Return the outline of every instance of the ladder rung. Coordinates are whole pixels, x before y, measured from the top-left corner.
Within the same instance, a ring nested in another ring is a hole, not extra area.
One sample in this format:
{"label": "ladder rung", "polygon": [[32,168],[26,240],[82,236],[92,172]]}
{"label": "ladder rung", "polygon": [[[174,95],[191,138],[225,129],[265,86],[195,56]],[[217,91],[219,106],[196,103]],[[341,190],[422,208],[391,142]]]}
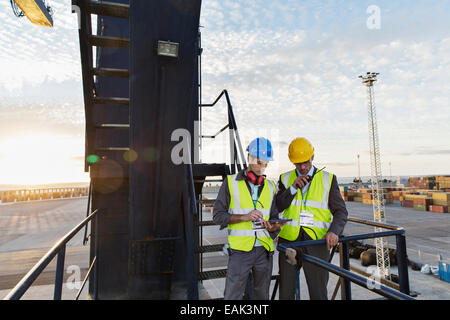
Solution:
{"label": "ladder rung", "polygon": [[112,104],[125,105],[129,105],[130,99],[128,98],[110,97],[94,97],[93,99],[93,103],[96,104]]}
{"label": "ladder rung", "polygon": [[129,78],[129,70],[125,69],[104,68],[93,68],[92,71],[93,75],[105,77],[112,77],[125,78]]}
{"label": "ladder rung", "polygon": [[105,47],[123,49],[127,49],[129,48],[130,40],[125,38],[112,37],[104,36],[99,36],[91,35],[88,39],[90,46]]}
{"label": "ladder rung", "polygon": [[225,278],[227,274],[227,269],[220,269],[216,270],[213,270],[200,272],[199,275],[199,280],[205,280],[221,278]]}
{"label": "ladder rung", "polygon": [[130,150],[130,148],[126,147],[100,147],[96,148],[96,151],[105,152],[121,152],[121,151],[125,152]]}
{"label": "ladder rung", "polygon": [[129,18],[129,5],[110,2],[105,2],[89,1],[87,4],[87,11],[92,14],[95,14],[105,16],[109,16],[119,18],[125,18],[125,19]]}
{"label": "ladder rung", "polygon": [[198,253],[215,252],[222,252],[224,244],[217,244],[213,245],[207,245],[198,247],[196,251]]}
{"label": "ladder rung", "polygon": [[120,129],[124,130],[125,129],[129,129],[130,127],[130,125],[128,124],[99,124],[95,126],[98,129]]}

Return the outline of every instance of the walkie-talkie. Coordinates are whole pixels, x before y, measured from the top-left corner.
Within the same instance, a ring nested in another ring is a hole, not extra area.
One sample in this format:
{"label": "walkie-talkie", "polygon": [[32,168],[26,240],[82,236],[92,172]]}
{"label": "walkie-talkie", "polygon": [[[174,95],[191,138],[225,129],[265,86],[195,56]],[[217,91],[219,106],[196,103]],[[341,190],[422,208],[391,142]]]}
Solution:
{"label": "walkie-talkie", "polygon": [[[308,182],[308,183],[312,181],[313,180],[313,176],[311,176],[307,175],[306,178]],[[314,175],[326,168],[327,167],[325,167],[321,168],[322,169],[316,171]],[[294,185],[294,187],[297,186],[298,188],[298,185]]]}
{"label": "walkie-talkie", "polygon": [[[306,177],[309,183],[310,182],[311,182],[313,178],[313,176],[306,176]],[[325,166],[319,170],[318,170],[314,173],[316,174],[326,168]]]}

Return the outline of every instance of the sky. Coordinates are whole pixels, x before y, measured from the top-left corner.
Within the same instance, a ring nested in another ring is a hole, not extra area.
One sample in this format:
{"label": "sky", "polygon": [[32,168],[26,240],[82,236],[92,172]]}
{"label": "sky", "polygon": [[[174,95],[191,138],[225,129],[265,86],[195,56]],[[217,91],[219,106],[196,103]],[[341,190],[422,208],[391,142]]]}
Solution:
{"label": "sky", "polygon": [[[450,1],[344,1],[204,0],[200,19],[202,39],[202,103],[212,102],[224,88],[229,91],[243,148],[256,136],[265,136],[271,140],[275,151],[275,161],[267,168],[267,174],[274,177],[292,168],[287,156],[288,145],[296,137],[306,137],[313,143],[315,150],[314,164],[342,177],[355,177],[358,173],[357,155],[360,155],[361,176],[370,176],[369,135],[366,90],[358,76],[368,71],[381,73],[374,88],[382,171],[384,176],[450,174]],[[72,14],[69,0],[48,0],[54,11],[54,29],[34,26],[25,18],[19,19],[14,16],[8,0],[1,0],[0,7],[0,183],[31,183],[88,181],[88,174],[83,170],[84,148],[84,111],[76,15]],[[202,133],[206,135],[216,133],[227,121],[224,104],[203,111]],[[221,134],[216,144],[204,140],[201,159],[205,162],[227,162],[227,134]]]}

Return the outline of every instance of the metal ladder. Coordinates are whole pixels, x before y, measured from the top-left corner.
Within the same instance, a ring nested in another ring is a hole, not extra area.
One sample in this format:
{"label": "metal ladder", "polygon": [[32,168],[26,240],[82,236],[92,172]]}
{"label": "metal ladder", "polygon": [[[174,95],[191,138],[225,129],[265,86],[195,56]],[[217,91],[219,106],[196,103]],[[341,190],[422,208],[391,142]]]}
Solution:
{"label": "metal ladder", "polygon": [[[122,211],[113,210],[114,205],[120,205],[127,202],[129,197],[129,178],[128,174],[129,162],[125,160],[124,155],[130,151],[129,128],[130,130],[129,111],[130,100],[129,95],[129,52],[130,42],[128,29],[116,26],[129,24],[130,12],[129,4],[105,1],[79,0],[72,0],[72,11],[78,14],[79,22],[79,40],[86,127],[85,166],[85,171],[90,172],[91,180],[93,186],[92,205],[103,212],[98,221],[99,226],[110,226],[113,221],[121,221],[120,225],[126,225],[129,207],[124,206]],[[99,273],[105,280],[112,277],[111,273],[105,274],[106,264],[113,260],[105,248],[120,245],[119,251],[123,252],[126,245],[124,240],[127,229],[115,229],[106,235],[105,228],[96,228],[97,221],[94,221],[93,234],[94,239],[101,238],[100,247],[104,256],[108,256],[109,262],[103,259],[97,261]],[[116,271],[117,275],[112,285],[114,291],[98,289],[100,298],[105,294],[113,294],[121,297],[126,295],[126,288],[123,280],[126,276],[127,271],[124,266],[119,266]],[[98,277],[95,275],[89,279],[89,292],[96,297],[97,287]],[[97,34],[93,34],[92,20],[97,16]],[[110,189],[120,180],[120,187]],[[98,190],[106,188],[108,192],[103,194]],[[91,242],[91,262],[94,257]],[[113,55],[104,55],[110,51]]]}
{"label": "metal ladder", "polygon": [[208,164],[199,166],[205,168],[214,169],[206,176],[200,175],[198,173],[194,173],[194,180],[197,185],[200,185],[200,191],[197,200],[197,216],[195,217],[195,221],[197,229],[196,240],[196,252],[199,269],[199,273],[198,277],[199,281],[209,280],[221,278],[225,278],[226,276],[227,269],[225,268],[214,270],[205,271],[203,265],[203,253],[221,252],[225,243],[209,245],[203,245],[203,228],[208,227],[213,227],[218,228],[212,220],[204,220],[202,211],[205,204],[211,204],[213,205],[216,199],[203,199],[202,186],[205,182],[220,182],[223,180],[206,180],[207,176],[221,176],[224,178],[229,174],[229,170],[225,164]]}
{"label": "metal ladder", "polygon": [[[123,78],[128,79],[130,74],[129,70],[125,69],[105,67],[94,67],[93,47],[97,47],[97,52],[103,48],[109,48],[127,50],[129,49],[130,39],[118,37],[98,35],[92,35],[91,14],[97,15],[99,19],[103,16],[125,19],[129,19],[129,5],[111,2],[100,2],[89,0],[72,0],[72,5],[79,8],[79,29],[80,51],[82,70],[84,100],[85,104],[86,126],[86,140],[90,142],[96,141],[97,135],[102,135],[106,131],[111,134],[115,131],[129,130],[131,124],[127,123],[111,123],[95,122],[94,109],[96,105],[104,105],[117,106],[125,108],[129,108],[130,98],[124,97],[100,96],[97,91],[95,77],[102,77],[118,79]],[[99,145],[96,143],[87,143],[86,150],[86,155],[90,155],[94,154],[106,157],[111,153],[121,153],[129,151],[129,146]],[[87,170],[89,163],[85,162],[85,170]]]}

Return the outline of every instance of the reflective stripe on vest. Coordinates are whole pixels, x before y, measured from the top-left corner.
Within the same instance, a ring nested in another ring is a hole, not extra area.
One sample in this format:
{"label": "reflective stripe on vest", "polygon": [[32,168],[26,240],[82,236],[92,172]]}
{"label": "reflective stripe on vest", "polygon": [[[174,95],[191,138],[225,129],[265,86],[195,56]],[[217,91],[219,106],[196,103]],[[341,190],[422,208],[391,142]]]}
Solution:
{"label": "reflective stripe on vest", "polygon": [[[326,233],[331,225],[332,217],[328,204],[329,194],[333,175],[324,171],[319,171],[314,177],[310,184],[306,203],[299,189],[289,207],[278,215],[281,217],[293,219],[282,227],[279,236],[287,240],[292,241],[297,240],[300,230],[299,219],[300,211],[303,206],[306,211],[313,213],[313,226],[309,227],[304,227],[305,232],[313,239],[321,239]],[[295,169],[281,175],[281,180],[284,186],[288,188],[292,185],[297,176]]]}
{"label": "reflective stripe on vest", "polygon": [[[230,175],[227,177],[230,196],[229,213],[238,215],[247,214],[256,208],[263,213],[265,220],[269,220],[271,203],[276,191],[275,183],[264,178],[264,185],[259,197],[258,202],[254,205],[250,192],[244,179],[237,181],[236,178],[237,175]],[[247,221],[228,225],[228,241],[231,249],[239,250],[248,252],[253,248],[256,238],[259,240],[266,250],[273,251],[274,247],[273,241],[266,229],[253,229],[253,225],[251,221]]]}

